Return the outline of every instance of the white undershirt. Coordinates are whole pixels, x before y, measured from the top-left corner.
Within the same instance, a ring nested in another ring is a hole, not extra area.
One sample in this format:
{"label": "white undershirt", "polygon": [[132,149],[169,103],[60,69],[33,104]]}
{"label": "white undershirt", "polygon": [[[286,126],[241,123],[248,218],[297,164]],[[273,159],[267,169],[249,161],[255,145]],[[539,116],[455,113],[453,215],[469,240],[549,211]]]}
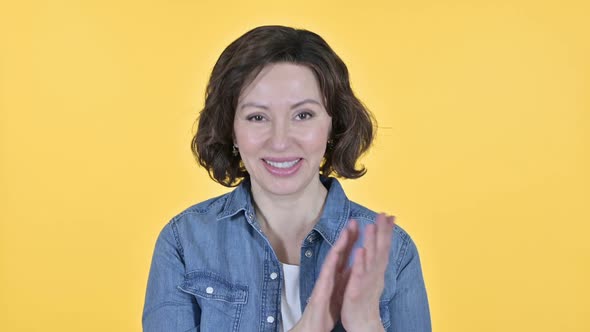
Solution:
{"label": "white undershirt", "polygon": [[282,323],[279,330],[282,332],[284,331],[288,331],[298,322],[301,317],[300,294],[300,287],[299,283],[300,277],[300,266],[281,263],[283,274],[283,286],[281,292],[281,311]]}

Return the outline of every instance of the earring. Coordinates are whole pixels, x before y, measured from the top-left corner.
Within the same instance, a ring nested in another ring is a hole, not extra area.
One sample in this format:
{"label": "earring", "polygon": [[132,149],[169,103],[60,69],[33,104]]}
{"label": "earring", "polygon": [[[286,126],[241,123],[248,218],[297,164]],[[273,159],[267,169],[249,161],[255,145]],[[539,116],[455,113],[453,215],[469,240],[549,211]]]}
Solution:
{"label": "earring", "polygon": [[327,142],[327,146],[328,150],[332,150],[334,146],[334,143],[332,139],[329,139]]}
{"label": "earring", "polygon": [[233,143],[232,150],[232,155],[235,157],[237,157],[239,153],[237,146],[234,144]]}

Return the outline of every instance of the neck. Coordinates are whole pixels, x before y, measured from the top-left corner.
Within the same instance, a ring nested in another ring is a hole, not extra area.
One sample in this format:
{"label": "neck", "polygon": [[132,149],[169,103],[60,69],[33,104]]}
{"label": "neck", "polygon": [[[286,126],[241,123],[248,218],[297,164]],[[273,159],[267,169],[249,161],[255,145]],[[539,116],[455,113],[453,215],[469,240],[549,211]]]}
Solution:
{"label": "neck", "polygon": [[324,203],[328,192],[321,182],[318,176],[317,181],[312,182],[305,190],[297,194],[289,195],[274,195],[263,190],[252,182],[252,193],[258,220],[264,232],[275,234],[281,237],[301,238],[306,236],[316,223],[321,215]]}

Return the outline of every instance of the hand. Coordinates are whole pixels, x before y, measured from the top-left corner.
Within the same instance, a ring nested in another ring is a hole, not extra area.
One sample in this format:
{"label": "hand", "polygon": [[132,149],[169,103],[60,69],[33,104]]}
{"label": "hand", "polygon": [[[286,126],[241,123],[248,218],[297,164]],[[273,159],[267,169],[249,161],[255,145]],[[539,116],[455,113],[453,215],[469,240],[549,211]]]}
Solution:
{"label": "hand", "polygon": [[347,264],[354,245],[358,238],[359,232],[357,222],[353,219],[342,232],[340,236],[327,256],[305,311],[300,320],[291,331],[330,331],[340,316],[344,328],[348,331],[384,331],[380,321],[379,304],[380,296],[383,291],[385,273],[389,259],[389,255],[394,224],[394,217],[381,214],[377,217],[376,223],[365,226],[364,247],[356,249],[353,265],[348,268]]}
{"label": "hand", "polygon": [[341,321],[344,328],[348,331],[384,331],[380,321],[379,300],[384,288],[385,271],[388,263],[394,225],[394,217],[379,213],[375,224],[366,225],[363,247],[356,250],[353,263],[344,292],[341,313]]}
{"label": "hand", "polygon": [[298,323],[290,330],[291,332],[308,331],[331,331],[339,317],[342,306],[344,291],[350,275],[350,269],[347,265],[348,259],[359,234],[357,222],[352,220],[342,232],[340,236],[328,254],[323,264],[320,274],[312,292],[310,299],[302,316]]}

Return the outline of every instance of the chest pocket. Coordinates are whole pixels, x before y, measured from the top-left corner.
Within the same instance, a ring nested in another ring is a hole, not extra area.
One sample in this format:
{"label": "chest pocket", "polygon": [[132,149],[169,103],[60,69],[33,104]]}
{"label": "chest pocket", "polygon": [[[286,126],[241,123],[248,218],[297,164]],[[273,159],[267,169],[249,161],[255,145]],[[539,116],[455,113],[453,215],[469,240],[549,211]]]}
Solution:
{"label": "chest pocket", "polygon": [[183,283],[177,287],[184,292],[194,295],[201,309],[201,317],[200,328],[204,331],[214,330],[227,331],[238,331],[240,325],[242,310],[243,306],[247,303],[248,295],[248,286],[230,282],[223,277],[215,273],[206,271],[194,271],[186,274]]}

